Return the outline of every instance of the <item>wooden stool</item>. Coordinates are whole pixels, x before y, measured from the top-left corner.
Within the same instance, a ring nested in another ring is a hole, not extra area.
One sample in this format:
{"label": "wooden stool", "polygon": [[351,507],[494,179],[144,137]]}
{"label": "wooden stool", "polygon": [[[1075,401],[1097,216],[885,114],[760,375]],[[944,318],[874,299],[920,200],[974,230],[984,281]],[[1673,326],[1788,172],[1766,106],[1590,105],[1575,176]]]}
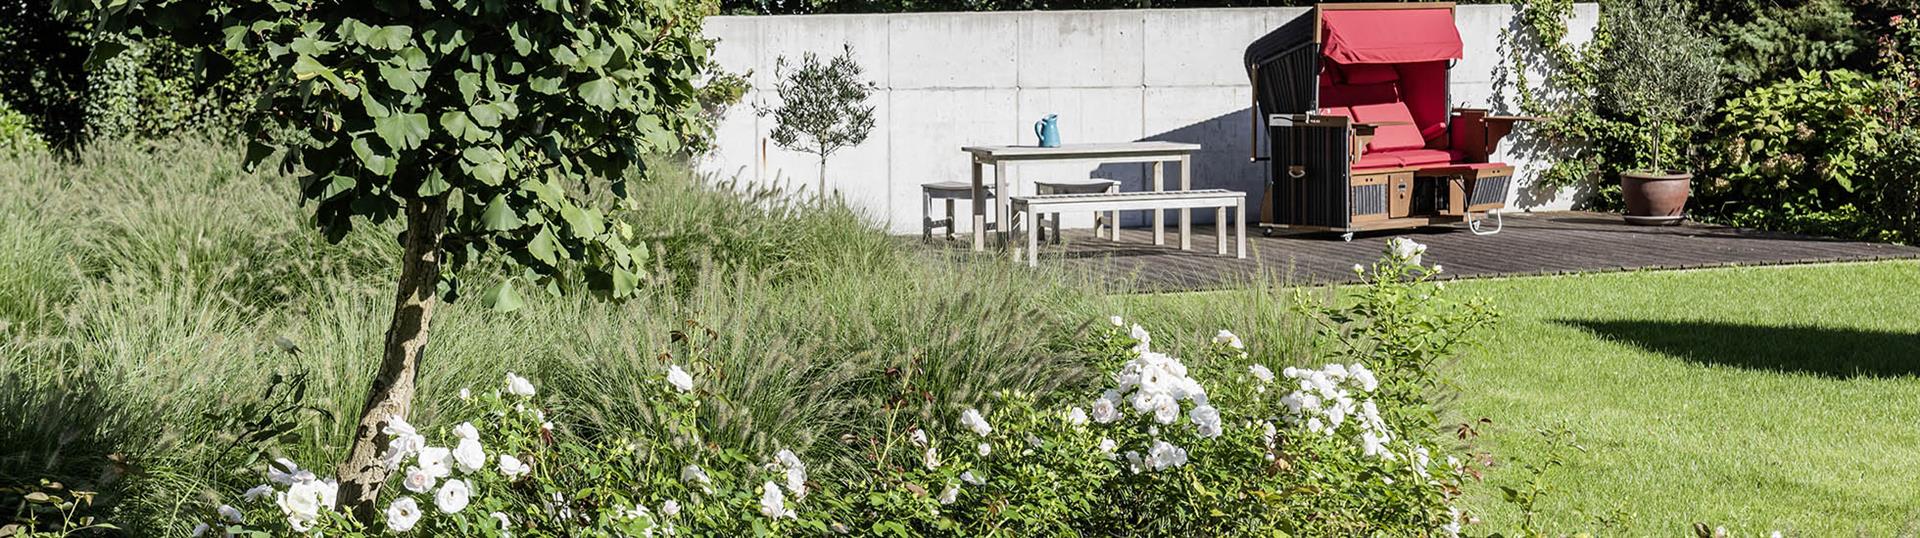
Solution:
{"label": "wooden stool", "polygon": [[[1037,195],[1058,194],[1078,194],[1115,193],[1119,192],[1120,181],[1097,178],[1044,181],[1035,181]],[[1094,236],[1099,238],[1103,223],[1111,230],[1111,239],[1118,241],[1118,210],[1105,213],[1095,212],[1094,229]],[[1056,244],[1060,242],[1060,213],[1041,214],[1042,227],[1050,226],[1052,234],[1049,240]]]}
{"label": "wooden stool", "polygon": [[[955,238],[955,228],[957,221],[955,200],[968,200],[971,208],[972,188],[971,183],[950,181],[922,184],[923,193],[923,241],[930,241],[934,228],[945,228],[945,239],[951,240]],[[931,214],[934,199],[945,200],[946,217],[942,219],[934,219]],[[990,186],[984,188],[984,196],[989,202],[989,206],[993,205],[994,194]],[[973,230],[975,234],[984,233],[986,230]],[[989,223],[989,230],[994,227]]]}

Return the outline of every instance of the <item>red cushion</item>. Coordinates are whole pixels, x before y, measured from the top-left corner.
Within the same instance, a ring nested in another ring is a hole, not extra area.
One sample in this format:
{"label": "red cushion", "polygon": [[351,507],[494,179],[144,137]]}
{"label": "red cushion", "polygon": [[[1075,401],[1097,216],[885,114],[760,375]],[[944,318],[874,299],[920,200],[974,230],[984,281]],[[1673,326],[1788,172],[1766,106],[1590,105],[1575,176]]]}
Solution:
{"label": "red cushion", "polygon": [[1398,84],[1391,82],[1360,85],[1341,84],[1321,86],[1321,105],[1343,107],[1347,106],[1384,103],[1401,101],[1401,94]]}
{"label": "red cushion", "polygon": [[1399,124],[1382,126],[1376,129],[1375,135],[1366,148],[1370,152],[1381,152],[1399,150],[1425,148],[1426,142],[1419,128],[1413,124],[1413,119],[1405,103],[1399,102],[1351,106],[1353,118],[1357,121],[1366,123],[1379,122],[1394,122]]}
{"label": "red cushion", "polygon": [[1394,167],[1426,167],[1432,165],[1458,166],[1452,162],[1458,158],[1457,152],[1429,149],[1413,149],[1371,153],[1366,154],[1353,164],[1354,169]]}
{"label": "red cushion", "polygon": [[1390,153],[1365,154],[1361,158],[1354,162],[1352,168],[1357,170],[1371,168],[1397,168],[1401,166],[1399,159]]}
{"label": "red cushion", "polygon": [[1418,166],[1451,163],[1453,157],[1450,152],[1442,150],[1424,149],[1416,149],[1414,150],[1404,150],[1384,153],[1380,155],[1390,155],[1400,160],[1402,166]]}

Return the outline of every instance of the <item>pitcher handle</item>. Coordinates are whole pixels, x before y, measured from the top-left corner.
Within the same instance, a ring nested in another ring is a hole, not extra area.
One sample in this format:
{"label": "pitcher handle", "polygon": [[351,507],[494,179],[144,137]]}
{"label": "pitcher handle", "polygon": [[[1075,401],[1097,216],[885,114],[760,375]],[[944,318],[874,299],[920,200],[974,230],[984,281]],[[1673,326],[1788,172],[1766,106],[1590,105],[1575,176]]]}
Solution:
{"label": "pitcher handle", "polygon": [[1036,145],[1045,145],[1044,128],[1044,120],[1034,122],[1034,132],[1036,136]]}

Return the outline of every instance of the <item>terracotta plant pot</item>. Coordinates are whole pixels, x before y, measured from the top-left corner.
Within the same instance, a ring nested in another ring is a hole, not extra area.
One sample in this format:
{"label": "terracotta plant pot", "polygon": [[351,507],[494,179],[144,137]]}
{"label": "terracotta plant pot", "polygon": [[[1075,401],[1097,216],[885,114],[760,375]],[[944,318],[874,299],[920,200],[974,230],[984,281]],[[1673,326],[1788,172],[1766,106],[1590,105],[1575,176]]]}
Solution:
{"label": "terracotta plant pot", "polygon": [[1621,173],[1622,192],[1626,207],[1625,219],[1628,223],[1646,225],[1675,225],[1685,219],[1684,210],[1690,192],[1691,174],[1682,172],[1636,170]]}

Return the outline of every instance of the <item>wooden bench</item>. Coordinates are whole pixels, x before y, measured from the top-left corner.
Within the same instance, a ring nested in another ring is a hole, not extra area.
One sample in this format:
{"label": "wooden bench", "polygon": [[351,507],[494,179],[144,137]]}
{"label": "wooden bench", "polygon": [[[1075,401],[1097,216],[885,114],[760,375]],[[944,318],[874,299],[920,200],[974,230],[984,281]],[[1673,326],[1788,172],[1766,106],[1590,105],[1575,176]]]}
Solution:
{"label": "wooden bench", "polygon": [[[1227,209],[1234,209],[1234,232],[1237,237],[1236,258],[1246,258],[1246,193],[1221,189],[1109,193],[1061,194],[1011,197],[1011,215],[1024,217],[1018,221],[1025,226],[1028,266],[1036,266],[1041,214],[1081,211],[1114,211],[1212,208],[1216,210],[1216,238],[1218,254],[1227,254]],[[1181,240],[1183,250],[1190,248],[1190,238],[1183,234]]]}

